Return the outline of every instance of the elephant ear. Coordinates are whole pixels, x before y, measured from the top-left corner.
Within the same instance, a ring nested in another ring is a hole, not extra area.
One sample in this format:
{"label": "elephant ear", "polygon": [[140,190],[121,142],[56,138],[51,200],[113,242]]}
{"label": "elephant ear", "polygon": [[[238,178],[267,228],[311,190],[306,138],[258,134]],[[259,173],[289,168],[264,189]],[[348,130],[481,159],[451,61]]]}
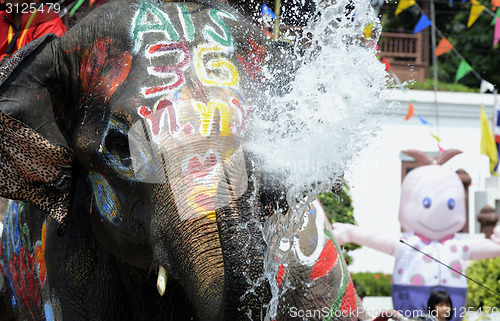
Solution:
{"label": "elephant ear", "polygon": [[32,202],[60,224],[59,233],[63,231],[70,206],[71,168],[73,153],[67,145],[54,117],[53,108],[62,102],[61,98],[55,98],[54,92],[61,91],[57,87],[54,42],[58,41],[54,35],[48,35],[29,44],[14,54],[7,64],[0,69],[0,163],[0,196],[16,200]]}

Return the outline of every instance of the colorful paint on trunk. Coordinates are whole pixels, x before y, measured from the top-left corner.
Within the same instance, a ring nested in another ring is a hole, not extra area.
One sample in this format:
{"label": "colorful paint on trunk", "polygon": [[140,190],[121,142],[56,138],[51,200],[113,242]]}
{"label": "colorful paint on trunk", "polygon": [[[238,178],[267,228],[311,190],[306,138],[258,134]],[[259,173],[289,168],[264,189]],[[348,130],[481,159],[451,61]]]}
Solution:
{"label": "colorful paint on trunk", "polygon": [[[206,187],[202,185],[194,187],[188,198],[189,206],[193,209],[194,217],[202,215],[209,219],[214,223],[216,222],[215,207],[215,202],[216,188],[212,187]],[[186,219],[185,217],[180,219]]]}
{"label": "colorful paint on trunk", "polygon": [[177,6],[179,13],[179,17],[184,32],[184,36],[187,41],[192,41],[194,40],[195,30],[191,15],[188,8],[184,5],[177,5]]}
{"label": "colorful paint on trunk", "polygon": [[277,284],[278,288],[280,288],[282,284],[284,278],[285,270],[285,265],[283,264],[282,263],[279,267],[276,277]]}
{"label": "colorful paint on trunk", "polygon": [[147,2],[142,2],[140,8],[136,13],[133,22],[132,34],[135,45],[134,52],[137,52],[140,48],[145,33],[157,32],[164,34],[168,40],[175,41],[177,40],[179,36],[167,14],[158,8]]}
{"label": "colorful paint on trunk", "polygon": [[175,91],[181,88],[185,82],[185,71],[189,66],[191,60],[190,53],[187,47],[180,43],[160,43],[148,47],[145,54],[146,58],[150,59],[154,57],[171,56],[176,57],[178,61],[174,66],[166,65],[156,65],[147,67],[147,70],[150,75],[162,78],[169,79],[168,83],[161,86],[147,87],[142,89],[144,97],[153,97]]}
{"label": "colorful paint on trunk", "polygon": [[[230,129],[231,109],[228,104],[227,104],[221,100],[216,99],[212,99],[206,104],[200,102],[196,102],[195,105],[198,111],[200,112],[201,122],[200,135],[205,136],[212,134],[212,130],[214,129],[219,132],[223,136],[229,136],[231,132]],[[220,117],[215,117],[215,112],[217,111]]]}
{"label": "colorful paint on trunk", "polygon": [[321,253],[310,275],[310,281],[316,280],[327,275],[334,267],[338,258],[338,253],[332,240],[330,238],[326,244]]}
{"label": "colorful paint on trunk", "polygon": [[231,14],[227,12],[215,9],[211,9],[209,12],[209,15],[212,21],[223,31],[222,35],[216,32],[213,27],[209,26],[205,26],[205,32],[208,37],[205,38],[210,41],[211,40],[225,47],[233,47],[233,42],[231,34],[229,30],[225,24],[222,20],[222,16],[230,19],[236,21],[236,18]]}
{"label": "colorful paint on trunk", "polygon": [[[240,77],[236,67],[230,60],[220,56],[225,50],[217,44],[201,44],[196,47],[193,57],[196,72],[201,82],[205,85],[209,86],[232,87],[238,87],[239,85]],[[208,60],[205,64],[204,56],[211,55],[217,56],[219,57]],[[207,69],[218,72],[214,75],[209,76]]]}
{"label": "colorful paint on trunk", "polygon": [[[341,280],[337,294],[333,303],[330,310],[334,312],[340,310],[343,299],[348,287],[352,282],[347,278],[348,273],[346,269],[342,260],[338,260],[339,265],[340,263],[342,275]],[[334,245],[337,253],[340,253],[340,250],[334,240],[329,230],[324,228],[324,233]],[[324,320],[326,321],[333,321],[333,317],[331,313],[331,315]]]}

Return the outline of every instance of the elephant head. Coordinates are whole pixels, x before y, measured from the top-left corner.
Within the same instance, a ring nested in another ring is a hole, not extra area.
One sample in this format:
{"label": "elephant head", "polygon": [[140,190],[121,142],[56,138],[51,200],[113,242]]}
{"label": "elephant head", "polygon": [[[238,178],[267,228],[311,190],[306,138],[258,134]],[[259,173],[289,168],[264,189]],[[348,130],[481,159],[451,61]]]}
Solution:
{"label": "elephant head", "polygon": [[[1,71],[0,137],[0,195],[27,202],[29,215],[48,214],[45,251],[49,289],[41,292],[41,296],[50,298],[52,308],[61,312],[64,319],[99,318],[106,320],[157,318],[220,320],[264,319],[270,296],[269,284],[264,274],[265,243],[262,234],[262,225],[266,219],[264,197],[258,176],[242,146],[251,114],[266,104],[260,92],[264,82],[261,72],[269,46],[260,31],[231,9],[202,3],[159,3],[147,0],[113,2],[98,8],[61,38],[46,36],[21,49]],[[297,304],[305,300],[304,296],[295,300]]]}

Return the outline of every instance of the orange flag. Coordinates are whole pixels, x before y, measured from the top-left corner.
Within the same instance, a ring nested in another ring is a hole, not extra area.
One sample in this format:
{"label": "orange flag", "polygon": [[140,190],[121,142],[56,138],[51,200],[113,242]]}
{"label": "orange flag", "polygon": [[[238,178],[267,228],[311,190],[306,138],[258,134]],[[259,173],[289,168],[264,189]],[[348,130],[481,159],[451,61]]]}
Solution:
{"label": "orange flag", "polygon": [[500,0],[491,0],[491,4],[493,8],[492,7],[493,12],[497,7],[500,7]]}
{"label": "orange flag", "polygon": [[435,50],[435,56],[439,56],[453,49],[453,45],[445,38],[447,37],[443,37],[437,46]]}
{"label": "orange flag", "polygon": [[411,118],[414,114],[414,108],[412,103],[410,102],[409,101],[409,105],[406,117],[405,116],[405,121]]}
{"label": "orange flag", "polygon": [[89,6],[93,6],[93,5],[95,1],[96,0],[89,0]]}

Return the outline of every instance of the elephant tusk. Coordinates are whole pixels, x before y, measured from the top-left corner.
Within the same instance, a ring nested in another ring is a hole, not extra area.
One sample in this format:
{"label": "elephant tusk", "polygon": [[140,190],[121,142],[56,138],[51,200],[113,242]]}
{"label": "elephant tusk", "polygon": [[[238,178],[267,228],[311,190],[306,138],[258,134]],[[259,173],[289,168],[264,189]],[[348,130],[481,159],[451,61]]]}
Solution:
{"label": "elephant tusk", "polygon": [[168,278],[168,274],[164,267],[160,265],[159,267],[157,283],[157,288],[160,295],[163,296],[165,292],[167,279]]}

